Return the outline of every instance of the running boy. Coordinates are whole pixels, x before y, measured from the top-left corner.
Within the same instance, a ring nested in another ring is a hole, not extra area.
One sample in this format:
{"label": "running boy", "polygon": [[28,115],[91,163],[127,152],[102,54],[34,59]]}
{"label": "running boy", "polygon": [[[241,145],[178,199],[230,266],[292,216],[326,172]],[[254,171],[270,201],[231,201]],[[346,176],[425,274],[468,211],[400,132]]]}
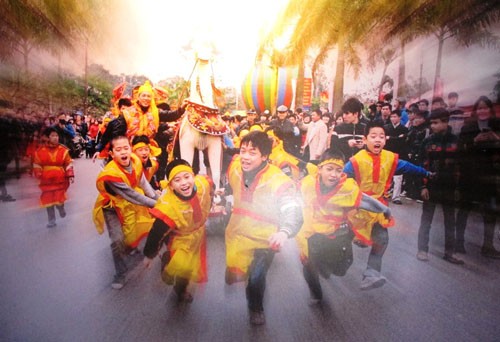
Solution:
{"label": "running boy", "polygon": [[[363,192],[386,205],[389,197],[388,193],[394,174],[412,173],[426,178],[432,174],[421,167],[399,159],[397,154],[383,149],[386,142],[386,136],[383,125],[378,120],[368,123],[363,139],[367,148],[356,153],[345,166],[344,171],[349,178],[354,178]],[[383,286],[387,279],[381,275],[382,258],[388,245],[389,239],[387,228],[394,224],[393,219],[389,220],[382,214],[377,214],[364,211],[355,211],[350,217],[356,237],[363,244],[372,245],[366,269],[363,274],[363,279],[361,283],[361,289],[366,290]]]}
{"label": "running boy", "polygon": [[241,140],[240,153],[232,161],[227,171],[229,184],[232,189],[234,198],[234,208],[226,230],[226,283],[231,284],[235,282],[247,280],[246,294],[250,316],[250,323],[256,325],[265,324],[265,318],[263,308],[263,299],[265,287],[266,275],[275,254],[283,245],[286,239],[295,235],[301,227],[303,219],[300,204],[296,196],[296,188],[293,181],[277,167],[268,163],[268,157],[271,153],[272,143],[266,133],[258,131],[252,131]]}
{"label": "running boy", "polygon": [[141,239],[147,235],[153,222],[153,218],[149,215],[148,208],[154,207],[158,195],[148,182],[143,173],[141,161],[132,151],[128,138],[124,136],[119,136],[112,139],[110,143],[110,154],[113,160],[107,164],[97,177],[96,184],[99,193],[93,210],[93,219],[99,234],[103,234],[105,222],[111,241],[111,249],[116,273],[112,285],[113,289],[121,289],[124,285],[127,268],[125,260],[127,250],[132,250],[137,247]]}
{"label": "running boy", "polygon": [[46,144],[35,151],[33,159],[33,170],[35,177],[40,180],[39,186],[42,191],[40,199],[40,205],[46,208],[48,216],[47,228],[51,228],[56,226],[56,220],[55,209],[56,207],[62,219],[67,215],[64,206],[66,199],[66,192],[70,185],[74,180],[74,173],[72,160],[69,154],[69,149],[59,143],[59,135],[57,130],[53,127],[49,127],[42,133],[48,140]]}
{"label": "running boy", "polygon": [[342,155],[333,153],[328,150],[320,157],[317,175],[308,175],[301,181],[301,192],[304,204],[303,211],[304,223],[296,238],[300,251],[304,277],[310,289],[312,303],[320,302],[323,296],[319,277],[319,273],[327,280],[332,273],[341,276],[345,275],[352,262],[352,242],[354,235],[349,228],[347,213],[352,209],[358,208],[377,213],[383,213],[385,217],[390,218],[390,209],[375,199],[361,192],[355,181],[343,172],[344,162]]}
{"label": "running boy", "polygon": [[199,283],[207,281],[206,258],[206,233],[205,224],[211,209],[213,184],[206,176],[195,175],[189,163],[181,159],[177,159],[167,165],[166,174],[168,181],[168,187],[151,212],[156,219],[148,236],[144,251],[145,258],[144,263],[146,267],[150,268],[152,260],[164,244],[168,246],[168,250],[162,255],[162,279],[169,285],[174,285],[174,290],[178,297],[179,302],[191,302],[194,297],[186,290],[191,280]]}

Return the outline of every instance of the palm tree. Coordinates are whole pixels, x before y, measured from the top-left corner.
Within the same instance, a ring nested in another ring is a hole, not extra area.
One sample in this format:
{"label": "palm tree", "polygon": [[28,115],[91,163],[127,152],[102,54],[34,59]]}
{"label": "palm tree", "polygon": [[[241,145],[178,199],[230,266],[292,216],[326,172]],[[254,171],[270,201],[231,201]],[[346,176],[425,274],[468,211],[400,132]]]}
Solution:
{"label": "palm tree", "polygon": [[357,75],[361,67],[361,60],[358,52],[361,44],[377,25],[377,21],[380,3],[366,0],[340,0],[336,1],[326,0],[292,0],[277,23],[276,28],[265,43],[266,44],[280,36],[292,24],[293,30],[288,47],[285,51],[286,55],[285,63],[292,64],[297,64],[311,48],[318,48],[319,52],[313,65],[313,75],[317,65],[322,62],[326,56],[333,48],[337,48],[337,56],[333,91],[334,111],[339,109],[343,101],[344,75],[346,64],[351,66]]}
{"label": "palm tree", "polygon": [[442,53],[445,41],[450,38],[454,38],[460,45],[467,47],[473,44],[478,44],[482,47],[500,48],[500,38],[490,31],[490,26],[500,20],[500,2],[496,0],[464,0],[460,1],[448,0],[428,0],[423,2],[412,11],[402,12],[402,7],[398,8],[399,13],[404,13],[387,32],[385,37],[400,37],[403,42],[407,42],[420,36],[434,35],[438,41],[438,50],[434,86],[435,92],[441,75]]}

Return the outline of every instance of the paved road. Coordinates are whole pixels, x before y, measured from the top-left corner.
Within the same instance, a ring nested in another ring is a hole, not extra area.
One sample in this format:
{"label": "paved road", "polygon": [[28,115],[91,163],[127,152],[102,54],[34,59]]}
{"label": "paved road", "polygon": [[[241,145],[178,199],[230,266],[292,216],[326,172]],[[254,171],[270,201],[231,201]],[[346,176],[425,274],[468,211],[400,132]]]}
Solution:
{"label": "paved road", "polygon": [[248,322],[243,284],[224,285],[224,242],[220,232],[212,231],[208,239],[209,283],[194,288],[194,302],[190,305],[178,305],[170,287],[165,286],[160,279],[158,260],[150,271],[143,269],[138,256],[130,261],[138,266],[130,273],[127,284],[120,292],[110,288],[113,271],[108,238],[97,234],[93,226],[90,213],[96,194],[94,183],[99,168],[89,160],[79,159],[75,163],[77,177],[68,194],[67,218],[58,220],[56,229],[46,229],[46,212],[37,206],[39,191],[34,180],[27,175],[8,181],[8,188],[18,201],[10,203],[0,203],[0,255],[2,275],[0,279],[0,341],[500,341],[500,262],[484,258],[479,255],[482,232],[479,215],[472,214],[467,233],[465,266],[450,265],[441,259],[443,242],[442,213],[438,210],[431,235],[430,262],[424,263],[416,260],[416,237],[421,209],[419,204],[411,202],[392,208],[398,223],[390,232],[390,243],[384,259],[383,274],[389,279],[385,287],[365,292],[359,290],[361,274],[366,264],[368,250],[354,247],[355,261],[345,277],[322,280],[325,294],[324,303],[318,306],[308,306],[308,289],[302,277],[297,248],[292,240],[276,258],[269,273],[265,302],[267,325],[253,328]]}

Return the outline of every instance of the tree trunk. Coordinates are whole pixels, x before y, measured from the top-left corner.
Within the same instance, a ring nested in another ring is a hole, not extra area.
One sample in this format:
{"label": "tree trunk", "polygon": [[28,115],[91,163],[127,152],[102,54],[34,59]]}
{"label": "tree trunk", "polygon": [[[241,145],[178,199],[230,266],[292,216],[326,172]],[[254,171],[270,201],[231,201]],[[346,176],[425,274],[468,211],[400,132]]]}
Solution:
{"label": "tree trunk", "polygon": [[407,95],[407,88],[405,76],[405,44],[401,39],[401,52],[399,64],[398,77],[398,87],[396,96],[399,97],[406,97]]}
{"label": "tree trunk", "polygon": [[441,69],[442,56],[442,52],[445,40],[445,29],[441,28],[437,36],[438,40],[438,51],[436,64],[436,68],[434,84],[433,93],[434,95],[438,91]]}
{"label": "tree trunk", "polygon": [[389,64],[385,61],[384,62],[384,66],[380,82],[379,83],[379,87],[377,95],[377,98],[379,98],[382,91],[383,86],[386,73],[386,71],[388,67]]}
{"label": "tree trunk", "polygon": [[338,112],[341,108],[343,101],[344,74],[345,66],[345,43],[343,39],[339,39],[338,45],[338,53],[336,67],[334,83],[333,94],[333,111],[334,113]]}
{"label": "tree trunk", "polygon": [[303,97],[304,77],[304,60],[302,57],[298,65],[298,71],[296,85],[295,104],[295,108],[302,108],[303,104]]}

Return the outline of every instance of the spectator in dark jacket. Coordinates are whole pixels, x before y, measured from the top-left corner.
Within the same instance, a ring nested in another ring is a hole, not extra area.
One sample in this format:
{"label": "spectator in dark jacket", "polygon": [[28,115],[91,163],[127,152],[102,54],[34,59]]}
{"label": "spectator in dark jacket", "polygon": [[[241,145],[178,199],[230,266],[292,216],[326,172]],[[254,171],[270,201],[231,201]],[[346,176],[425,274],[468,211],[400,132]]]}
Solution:
{"label": "spectator in dark jacket", "polygon": [[[423,166],[424,162],[424,155],[421,153],[423,141],[430,135],[430,130],[426,122],[426,114],[416,109],[413,112],[414,118],[408,132],[406,144],[408,153],[408,160],[412,163],[419,166]],[[421,201],[421,188],[422,182],[421,177],[417,177],[409,174],[404,176],[405,189],[407,198]]]}
{"label": "spectator in dark jacket", "polygon": [[[408,160],[407,153],[406,139],[408,132],[408,128],[401,124],[401,112],[398,110],[394,110],[390,116],[390,124],[384,126],[387,139],[385,149],[399,155],[399,159]],[[393,177],[393,187],[392,202],[399,205],[403,204],[400,198],[402,189],[403,175],[401,174],[395,174]]]}
{"label": "spectator in dark jacket", "polygon": [[474,105],[471,120],[465,123],[461,130],[459,141],[460,163],[460,180],[459,185],[461,201],[461,205],[457,215],[457,252],[465,253],[464,238],[468,215],[474,204],[478,203],[483,217],[484,227],[484,235],[481,253],[485,257],[500,259],[500,251],[496,250],[493,243],[497,212],[495,208],[499,198],[498,187],[498,179],[500,172],[500,120],[496,118],[491,100],[485,96],[481,96]]}
{"label": "spectator in dark jacket", "polygon": [[417,259],[423,261],[428,261],[429,235],[434,214],[437,204],[441,204],[443,209],[444,219],[445,241],[445,250],[443,259],[454,264],[464,264],[463,260],[459,259],[455,257],[455,204],[454,200],[457,187],[458,177],[457,148],[458,138],[451,133],[451,127],[448,126],[449,114],[445,109],[441,108],[431,112],[430,116],[430,120],[432,135],[425,139],[422,146],[422,153],[424,156],[424,163],[426,170],[436,174],[422,188],[422,197],[424,201],[422,209],[421,221],[418,234],[418,248]]}
{"label": "spectator in dark jacket", "polygon": [[363,104],[356,98],[350,98],[345,101],[341,108],[343,119],[343,123],[336,126],[331,137],[330,150],[342,153],[347,160],[359,151],[363,149],[364,145],[363,140],[366,125],[361,123],[360,120],[361,112],[363,108]]}

